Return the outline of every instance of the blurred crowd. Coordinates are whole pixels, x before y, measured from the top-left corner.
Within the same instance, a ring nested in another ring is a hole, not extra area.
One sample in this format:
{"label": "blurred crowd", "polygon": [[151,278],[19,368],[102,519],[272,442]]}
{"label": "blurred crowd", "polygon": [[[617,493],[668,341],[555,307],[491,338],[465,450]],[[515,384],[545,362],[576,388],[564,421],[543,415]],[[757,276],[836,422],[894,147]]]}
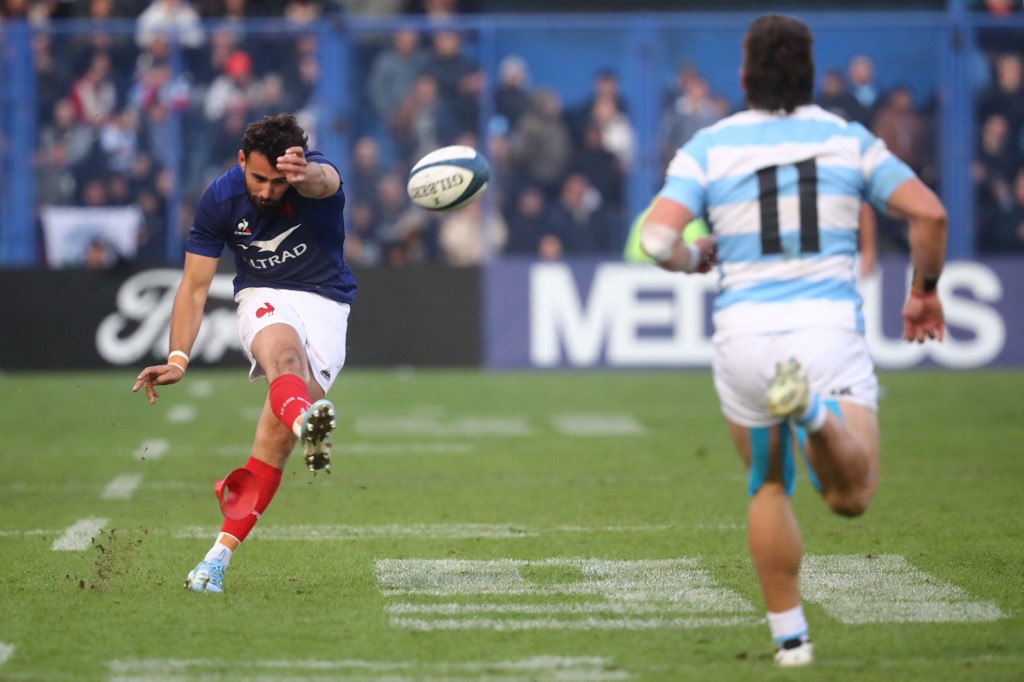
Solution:
{"label": "blurred crowd", "polygon": [[[4,18],[24,17],[42,29],[55,18],[90,19],[95,27],[82,34],[35,33],[32,46],[36,75],[38,141],[35,164],[39,205],[92,207],[135,206],[143,220],[133,261],[148,264],[165,262],[168,229],[182,235],[191,222],[191,209],[210,180],[234,162],[246,124],[264,114],[293,111],[313,137],[318,115],[317,84],[321,75],[316,32],[251,36],[240,29],[242,19],[278,18],[298,28],[344,12],[422,14],[442,20],[426,31],[407,26],[359,39],[352,84],[359,95],[351,125],[351,158],[339,159],[347,194],[348,258],[361,265],[399,266],[427,261],[471,266],[501,255],[553,260],[580,254],[618,256],[633,217],[626,213],[626,178],[639,159],[636,126],[612,65],[594,71],[586,98],[566,102],[557,90],[532,83],[530,63],[516,54],[503,58],[493,76],[493,98],[485,102],[486,82],[473,35],[444,22],[460,12],[455,0],[284,0],[5,0]],[[974,167],[979,251],[1024,251],[1024,48],[990,52],[977,96],[978,141]],[[936,101],[916,101],[911,86],[880,87],[869,55],[855,55],[846,65],[819,64],[818,104],[873,131],[925,180],[937,189]],[[483,201],[454,213],[432,213],[413,207],[404,190],[407,171],[423,154],[446,144],[466,144],[486,151],[493,177]],[[671,74],[658,104],[657,153],[662,171],[678,148],[698,130],[743,107],[714,92],[696,64],[682,64]],[[905,226],[878,216],[878,251],[906,251]],[[131,18],[135,21],[134,35],[104,30],[104,21]],[[167,211],[172,196],[182,197],[178,212]],[[87,262],[106,264],[118,259],[91,257]]]}

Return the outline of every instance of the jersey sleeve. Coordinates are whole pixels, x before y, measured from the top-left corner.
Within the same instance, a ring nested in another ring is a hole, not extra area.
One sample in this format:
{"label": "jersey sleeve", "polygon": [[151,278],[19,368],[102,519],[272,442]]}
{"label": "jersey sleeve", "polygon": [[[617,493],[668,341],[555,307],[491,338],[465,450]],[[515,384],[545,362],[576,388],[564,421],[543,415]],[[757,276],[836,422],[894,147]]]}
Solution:
{"label": "jersey sleeve", "polygon": [[192,225],[189,232],[185,247],[186,252],[214,258],[219,258],[225,246],[223,220],[218,209],[220,205],[215,199],[213,185],[205,190],[198,203]]}
{"label": "jersey sleeve", "polygon": [[883,213],[887,212],[889,199],[893,191],[906,180],[917,177],[914,171],[904,162],[889,151],[885,142],[874,135],[858,123],[850,124],[859,138],[861,150],[861,170],[865,182],[863,196],[871,205]]}

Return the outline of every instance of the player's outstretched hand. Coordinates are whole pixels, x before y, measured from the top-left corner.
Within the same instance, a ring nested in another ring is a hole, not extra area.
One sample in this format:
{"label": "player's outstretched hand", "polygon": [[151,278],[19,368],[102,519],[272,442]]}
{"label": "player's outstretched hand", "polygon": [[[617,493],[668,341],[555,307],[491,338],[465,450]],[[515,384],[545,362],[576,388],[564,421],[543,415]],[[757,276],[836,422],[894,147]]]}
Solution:
{"label": "player's outstretched hand", "polygon": [[286,179],[290,184],[294,185],[303,183],[306,179],[308,163],[305,157],[303,147],[291,147],[286,149],[283,155],[277,158],[276,163],[277,170],[284,173]]}
{"label": "player's outstretched hand", "polygon": [[140,388],[145,387],[145,392],[150,403],[153,404],[160,395],[155,389],[155,385],[165,385],[177,383],[183,377],[184,371],[176,364],[165,364],[147,367],[141,371],[131,391],[136,393]]}
{"label": "player's outstretched hand", "polygon": [[941,342],[944,337],[944,316],[941,302],[937,294],[933,292],[927,294],[911,293],[906,300],[902,311],[904,331],[903,335],[905,340],[912,342],[924,343],[927,339],[934,339]]}

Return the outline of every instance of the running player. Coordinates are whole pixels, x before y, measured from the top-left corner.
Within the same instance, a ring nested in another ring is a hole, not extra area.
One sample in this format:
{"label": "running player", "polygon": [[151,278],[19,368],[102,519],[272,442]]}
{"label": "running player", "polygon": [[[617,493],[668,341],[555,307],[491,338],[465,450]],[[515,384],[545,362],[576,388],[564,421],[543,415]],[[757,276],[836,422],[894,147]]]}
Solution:
{"label": "running player", "polygon": [[252,452],[241,473],[253,503],[240,520],[227,516],[213,546],[188,576],[184,586],[198,592],[223,592],[223,576],[234,551],[246,537],[275,494],[289,456],[297,440],[303,441],[305,461],[311,471],[330,470],[331,432],[335,425],[334,406],[324,397],[344,364],[348,316],[357,285],[343,257],[345,200],[338,169],[318,151],[307,151],[308,137],[292,115],[280,114],[251,122],[244,135],[237,165],[212,182],[200,199],[186,245],[183,276],[175,297],[170,327],[170,352],[166,363],[143,368],[132,390],[143,388],[151,403],[159,396],[154,386],[178,383],[186,373],[190,353],[199,332],[207,296],[225,245],[233,250],[236,269],[234,288],[240,334],[251,363],[250,380],[266,378],[270,389],[257,424]]}
{"label": "running player", "polygon": [[[871,133],[812,104],[814,69],[811,30],[795,18],[772,15],[756,19],[745,34],[740,76],[749,108],[703,130],[677,151],[664,184],[642,228],[641,246],[665,269],[690,273],[717,267],[721,285],[713,308],[714,382],[732,439],[749,470],[748,543],[766,606],[778,666],[807,665],[814,660],[798,584],[803,545],[790,502],[795,483],[794,440],[805,446],[811,479],[833,513],[853,517],[865,512],[878,484],[880,447],[877,414],[877,380],[865,340],[855,272],[858,220],[862,199],[891,215],[908,220],[913,282],[902,312],[905,339],[916,342],[943,338],[944,324],[937,283],[944,264],[947,226],[946,212],[937,197]],[[705,214],[713,234],[688,245],[679,239],[685,224]]]}

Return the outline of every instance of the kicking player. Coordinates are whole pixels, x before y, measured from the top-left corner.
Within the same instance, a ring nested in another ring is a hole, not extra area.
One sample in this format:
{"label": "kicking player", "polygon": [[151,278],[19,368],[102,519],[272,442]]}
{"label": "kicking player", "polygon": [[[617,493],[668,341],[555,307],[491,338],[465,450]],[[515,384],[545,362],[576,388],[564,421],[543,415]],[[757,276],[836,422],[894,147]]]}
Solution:
{"label": "kicking player", "polygon": [[[801,21],[785,16],[763,16],[752,23],[745,36],[740,76],[749,108],[702,130],[679,150],[667,171],[666,181],[642,227],[641,247],[665,269],[690,273],[717,267],[721,285],[713,308],[713,377],[732,440],[749,469],[748,543],[766,606],[778,666],[811,664],[813,654],[798,581],[803,546],[790,501],[795,482],[794,439],[806,449],[811,479],[833,513],[853,517],[865,512],[878,484],[879,456],[876,376],[864,337],[861,304],[856,288],[857,230],[862,199],[893,216],[908,220],[913,279],[903,310],[904,336],[908,341],[942,340],[945,325],[937,285],[945,260],[947,216],[938,198],[871,133],[812,104],[814,73],[811,32]],[[713,234],[687,245],[679,239],[685,224],[705,214]]]}
{"label": "kicking player", "polygon": [[303,441],[305,462],[311,471],[330,470],[331,432],[335,425],[334,406],[324,397],[344,364],[348,318],[357,285],[343,257],[345,200],[338,169],[318,151],[307,151],[308,137],[292,115],[282,114],[262,118],[247,127],[236,165],[212,182],[200,199],[187,241],[183,275],[174,302],[170,327],[170,352],[166,363],[143,368],[132,390],[143,389],[152,404],[158,396],[155,386],[179,383],[187,371],[190,352],[199,332],[207,296],[225,245],[233,251],[236,270],[234,287],[240,337],[251,361],[250,380],[266,377],[270,389],[257,424],[252,453],[242,470],[234,472],[231,481],[244,481],[245,496],[253,502],[240,519],[227,517],[212,547],[187,577],[185,587],[198,592],[223,592],[223,576],[233,554],[273,498],[296,440]]}

